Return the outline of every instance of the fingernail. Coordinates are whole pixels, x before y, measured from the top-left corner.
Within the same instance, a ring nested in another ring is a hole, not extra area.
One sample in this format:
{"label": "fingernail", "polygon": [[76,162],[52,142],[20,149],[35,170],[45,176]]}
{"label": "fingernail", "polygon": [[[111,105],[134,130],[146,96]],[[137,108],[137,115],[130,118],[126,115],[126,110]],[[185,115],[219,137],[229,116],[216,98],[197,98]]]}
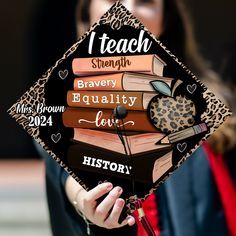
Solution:
{"label": "fingernail", "polygon": [[111,183],[106,183],[106,186],[107,190],[111,190],[113,186],[112,185]]}
{"label": "fingernail", "polygon": [[135,224],[135,220],[134,217],[130,216],[128,216],[127,219],[127,223],[130,227],[131,226]]}
{"label": "fingernail", "polygon": [[117,193],[121,193],[122,192],[122,188],[121,187],[117,187],[116,189]]}
{"label": "fingernail", "polygon": [[116,202],[117,206],[121,208],[124,206],[124,200],[122,199],[117,199]]}

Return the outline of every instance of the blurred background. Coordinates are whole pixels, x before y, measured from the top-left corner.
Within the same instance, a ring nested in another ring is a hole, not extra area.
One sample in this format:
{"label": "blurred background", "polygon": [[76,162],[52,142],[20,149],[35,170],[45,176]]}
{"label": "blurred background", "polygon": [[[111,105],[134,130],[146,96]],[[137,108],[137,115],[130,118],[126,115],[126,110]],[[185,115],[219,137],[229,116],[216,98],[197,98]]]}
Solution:
{"label": "blurred background", "polygon": [[[47,70],[50,65],[56,61],[62,54],[75,40],[75,36],[71,27],[74,16],[61,16],[61,21],[57,17],[55,21],[51,20],[46,27],[42,28],[38,21],[39,18],[44,16],[40,10],[46,3],[48,6],[48,11],[56,15],[58,9],[63,6],[63,0],[54,1],[44,0],[19,0],[6,1],[2,0],[0,3],[0,14],[1,38],[0,49],[1,55],[0,59],[1,71],[0,99],[1,109],[0,129],[1,133],[0,160],[0,235],[7,236],[16,235],[50,235],[44,185],[44,166],[37,153],[30,137],[5,111],[38,79],[38,77]],[[236,0],[230,0],[225,1],[217,0],[200,0],[196,1],[192,0],[187,0],[192,16],[195,28],[195,33],[198,40],[201,52],[215,71],[219,73],[225,81],[232,82],[236,73],[235,57],[236,53],[236,29],[234,25],[235,19]],[[39,65],[35,69],[35,62],[45,56],[45,65]],[[47,38],[47,32],[52,29],[55,33],[53,38]],[[44,45],[48,45],[41,52],[38,47],[40,42]],[[43,35],[40,37],[34,35],[38,29]],[[74,0],[66,5],[70,8],[76,1]],[[50,58],[49,53],[55,55]],[[43,21],[46,22],[47,18]]]}

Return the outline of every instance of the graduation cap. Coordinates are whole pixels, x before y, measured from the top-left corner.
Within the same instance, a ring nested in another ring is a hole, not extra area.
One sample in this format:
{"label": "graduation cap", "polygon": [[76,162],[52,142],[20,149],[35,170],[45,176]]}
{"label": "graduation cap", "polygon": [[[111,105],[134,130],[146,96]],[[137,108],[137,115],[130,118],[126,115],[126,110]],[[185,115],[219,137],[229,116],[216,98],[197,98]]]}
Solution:
{"label": "graduation cap", "polygon": [[124,213],[132,213],[136,207],[137,199],[144,201],[158,186],[196,150],[201,143],[215,131],[218,126],[224,122],[225,118],[231,114],[227,107],[210,92],[192,72],[181,62],[143,25],[122,5],[122,4],[117,2],[55,63],[9,110],[10,114],[48,153],[86,189],[88,190],[103,182],[108,181],[123,188],[122,196],[126,202]]}

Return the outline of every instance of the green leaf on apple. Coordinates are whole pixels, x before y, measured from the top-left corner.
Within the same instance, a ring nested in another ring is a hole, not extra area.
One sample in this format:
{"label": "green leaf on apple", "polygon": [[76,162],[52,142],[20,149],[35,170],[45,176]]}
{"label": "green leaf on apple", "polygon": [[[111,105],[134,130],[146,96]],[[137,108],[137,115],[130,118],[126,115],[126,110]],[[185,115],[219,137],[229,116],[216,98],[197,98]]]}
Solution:
{"label": "green leaf on apple", "polygon": [[171,97],[171,89],[168,84],[160,80],[154,80],[156,81],[152,81],[150,82],[154,89],[160,93],[167,96]]}

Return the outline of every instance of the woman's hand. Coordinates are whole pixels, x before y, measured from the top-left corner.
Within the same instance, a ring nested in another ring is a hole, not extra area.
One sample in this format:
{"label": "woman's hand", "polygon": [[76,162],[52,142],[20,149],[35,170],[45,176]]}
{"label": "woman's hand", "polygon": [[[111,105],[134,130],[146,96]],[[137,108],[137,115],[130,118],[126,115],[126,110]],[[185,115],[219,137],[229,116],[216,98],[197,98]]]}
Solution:
{"label": "woman's hand", "polygon": [[[73,178],[69,176],[66,182],[66,192],[70,201],[72,202],[76,201],[78,210],[89,220],[93,223],[101,227],[109,229],[122,227],[128,224],[128,225],[132,226],[135,222],[135,220],[132,216],[128,216],[120,225],[118,222],[119,218],[125,203],[124,199],[119,198],[123,191],[121,187],[115,187],[110,183],[104,183],[100,184],[94,188],[89,191],[87,191],[80,186]],[[98,199],[106,194],[106,197],[102,201],[98,203]]]}

